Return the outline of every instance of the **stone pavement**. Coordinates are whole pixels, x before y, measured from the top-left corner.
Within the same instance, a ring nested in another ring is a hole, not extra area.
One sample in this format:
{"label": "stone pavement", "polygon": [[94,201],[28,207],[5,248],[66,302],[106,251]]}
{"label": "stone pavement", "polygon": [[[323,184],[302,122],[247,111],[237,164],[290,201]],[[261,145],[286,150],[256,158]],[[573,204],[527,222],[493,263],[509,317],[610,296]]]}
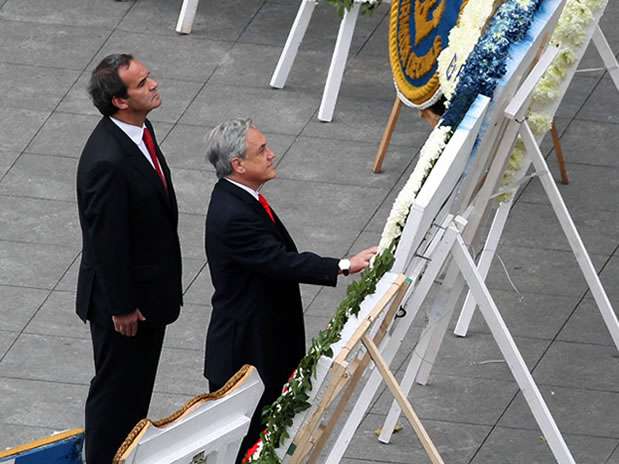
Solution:
{"label": "stone pavement", "polygon": [[[268,184],[265,192],[301,247],[337,257],[376,242],[393,200],[413,166],[428,129],[412,111],[404,110],[382,175],[370,174],[371,161],[394,98],[386,56],[387,6],[360,20],[333,124],[317,122],[316,115],[338,24],[333,8],[320,4],[285,90],[270,90],[269,80],[300,0],[202,0],[192,35],[176,36],[174,29],[181,0],[0,0],[0,449],[83,423],[83,405],[93,368],[88,330],[74,314],[74,290],[80,243],[74,188],[75,167],[82,145],[99,118],[86,96],[85,85],[91,68],[108,53],[128,50],[147,62],[160,84],[164,106],[152,114],[158,137],[172,167],[179,200],[186,305],[179,320],[168,331],[150,417],[162,417],[191,396],[208,389],[201,372],[205,330],[209,318],[211,289],[202,245],[204,213],[216,175],[204,160],[204,136],[217,121],[232,116],[250,115],[267,134],[279,158],[279,179]],[[518,199],[498,254],[523,298],[514,293],[498,260],[488,279],[492,292],[579,464],[619,464],[619,359],[540,185],[534,180]],[[415,387],[411,398],[447,464],[550,463],[554,462],[504,363],[497,348],[482,320],[476,316],[469,339],[447,337],[428,387]],[[619,97],[606,73],[578,74],[557,119],[573,183],[560,188],[616,309],[619,305]],[[373,435],[388,409],[389,396],[383,391],[366,417],[345,460],[347,464],[428,462],[408,426],[388,445],[378,445]],[[324,327],[345,287],[334,289],[303,287],[309,336]],[[612,0],[602,24],[614,50],[619,52],[619,2]],[[419,331],[418,327],[394,364],[401,374]],[[600,59],[590,50],[582,67],[599,67]]]}

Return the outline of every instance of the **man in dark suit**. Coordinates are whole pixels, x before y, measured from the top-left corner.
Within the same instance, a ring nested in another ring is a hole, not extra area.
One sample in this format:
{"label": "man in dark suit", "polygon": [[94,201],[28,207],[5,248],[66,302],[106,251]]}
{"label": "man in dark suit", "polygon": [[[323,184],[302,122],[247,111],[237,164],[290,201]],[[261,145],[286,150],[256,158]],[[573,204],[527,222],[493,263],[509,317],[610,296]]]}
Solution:
{"label": "man in dark suit", "polygon": [[250,119],[235,119],[220,124],[208,136],[207,157],[214,166],[219,180],[214,188],[207,214],[205,239],[208,262],[215,291],[212,300],[213,309],[206,341],[205,375],[209,380],[211,391],[219,388],[245,363],[256,367],[265,385],[265,392],[253,417],[249,432],[242,444],[237,462],[256,439],[261,429],[260,416],[263,407],[273,402],[280,393],[282,387],[305,353],[303,310],[299,287],[299,283],[335,286],[338,274],[356,273],[364,269],[376,251],[375,247],[365,250],[349,259],[326,258],[310,252],[299,252],[283,224],[258,189],[262,185],[276,176],[275,156],[268,146],[264,134],[254,127]]}
{"label": "man in dark suit", "polygon": [[116,451],[135,424],[147,415],[166,326],[178,317],[182,300],[180,243],[177,232],[178,212],[170,171],[156,141],[152,125],[145,116],[161,104],[157,83],[143,64],[130,55],[116,54],[105,57],[92,73],[89,89],[93,102],[103,116],[86,143],[80,158],[77,173],[77,197],[83,244],[77,289],[76,308],[80,319],[89,321],[94,353],[95,375],[91,382],[85,410],[86,456],[88,464],[110,464]]}

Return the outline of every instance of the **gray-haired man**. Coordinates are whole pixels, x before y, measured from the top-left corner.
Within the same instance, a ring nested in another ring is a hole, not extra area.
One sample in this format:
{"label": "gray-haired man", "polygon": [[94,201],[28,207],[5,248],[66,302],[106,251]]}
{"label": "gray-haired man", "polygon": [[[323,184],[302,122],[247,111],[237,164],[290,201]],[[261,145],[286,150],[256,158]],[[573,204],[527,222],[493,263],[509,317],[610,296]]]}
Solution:
{"label": "gray-haired man", "polygon": [[245,363],[256,367],[265,385],[265,392],[252,419],[250,430],[242,445],[237,463],[261,431],[260,416],[262,408],[277,399],[282,387],[305,353],[304,325],[299,283],[335,286],[338,274],[356,273],[366,268],[376,249],[371,247],[348,259],[322,257],[312,252],[299,252],[283,224],[258,189],[266,182],[276,177],[275,155],[269,147],[265,135],[253,125],[251,119],[233,119],[220,124],[208,136],[207,159],[214,165],[219,180],[214,188],[207,214],[205,239],[208,262],[215,291],[212,300],[213,309],[206,342],[205,374],[211,384],[211,391],[220,387]]}

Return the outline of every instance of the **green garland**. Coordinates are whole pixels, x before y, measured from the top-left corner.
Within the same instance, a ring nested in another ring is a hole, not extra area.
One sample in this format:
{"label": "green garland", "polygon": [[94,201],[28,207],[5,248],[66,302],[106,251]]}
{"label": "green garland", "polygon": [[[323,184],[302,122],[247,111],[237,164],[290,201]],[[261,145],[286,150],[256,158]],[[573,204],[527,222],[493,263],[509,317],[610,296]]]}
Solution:
{"label": "green garland", "polygon": [[264,409],[262,414],[263,422],[267,424],[267,428],[261,435],[263,447],[259,459],[260,463],[267,464],[279,464],[280,460],[274,451],[289,437],[288,430],[292,425],[296,414],[310,407],[308,392],[312,389],[312,377],[315,377],[317,365],[321,356],[333,357],[331,346],[340,340],[342,329],[351,316],[355,316],[359,313],[361,304],[366,297],[374,293],[378,282],[391,268],[394,262],[394,251],[396,243],[391,248],[377,256],[372,267],[365,270],[361,275],[361,279],[352,283],[348,286],[346,296],[340,304],[325,330],[321,331],[312,341],[311,347],[306,355],[299,364],[294,374],[283,389],[284,393],[273,403]]}
{"label": "green garland", "polygon": [[[346,10],[350,11],[350,10],[355,2],[355,0],[325,0],[329,3],[333,5],[336,9],[339,16],[342,18]],[[372,14],[377,7],[382,3],[382,0],[361,0],[361,13],[365,15]]]}

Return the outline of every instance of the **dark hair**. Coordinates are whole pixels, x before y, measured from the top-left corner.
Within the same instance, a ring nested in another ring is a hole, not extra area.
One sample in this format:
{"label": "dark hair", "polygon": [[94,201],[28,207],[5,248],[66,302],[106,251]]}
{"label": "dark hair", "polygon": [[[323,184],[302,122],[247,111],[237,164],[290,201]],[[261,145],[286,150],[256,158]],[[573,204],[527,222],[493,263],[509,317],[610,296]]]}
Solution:
{"label": "dark hair", "polygon": [[93,71],[91,77],[88,87],[88,91],[95,107],[105,116],[110,116],[117,112],[118,108],[113,105],[112,101],[113,97],[127,98],[127,88],[125,84],[119,76],[118,71],[120,67],[129,66],[130,61],[133,60],[133,56],[129,54],[113,54],[105,57]]}

